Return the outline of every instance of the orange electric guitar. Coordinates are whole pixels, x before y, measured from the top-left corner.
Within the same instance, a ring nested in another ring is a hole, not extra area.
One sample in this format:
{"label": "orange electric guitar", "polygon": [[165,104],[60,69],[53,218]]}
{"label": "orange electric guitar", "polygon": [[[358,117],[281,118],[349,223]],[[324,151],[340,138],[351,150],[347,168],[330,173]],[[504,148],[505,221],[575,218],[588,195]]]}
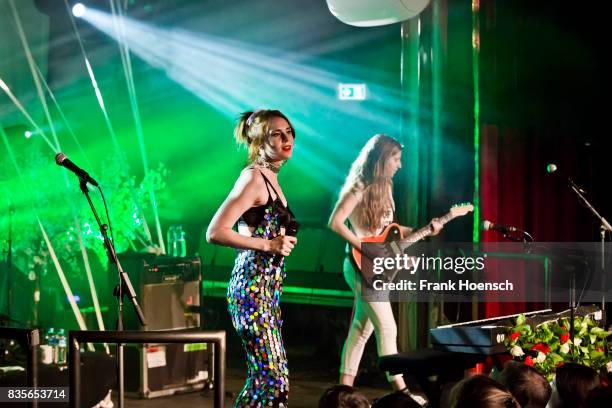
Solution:
{"label": "orange electric guitar", "polygon": [[[390,251],[385,256],[393,257],[398,254],[403,254],[405,250],[416,242],[421,240],[431,235],[432,231],[429,225],[411,233],[406,237],[404,237],[398,224],[392,223],[385,228],[382,233],[376,236],[370,236],[361,238],[361,243],[388,243]],[[473,211],[473,205],[468,203],[455,205],[451,207],[449,212],[443,216],[437,219],[443,225],[457,217],[463,216]],[[374,279],[382,278],[378,275],[373,274],[372,268],[362,268],[362,252],[354,248],[352,250],[352,257],[362,276],[367,283],[372,283]],[[397,270],[386,274],[383,278],[389,282],[397,275]]]}

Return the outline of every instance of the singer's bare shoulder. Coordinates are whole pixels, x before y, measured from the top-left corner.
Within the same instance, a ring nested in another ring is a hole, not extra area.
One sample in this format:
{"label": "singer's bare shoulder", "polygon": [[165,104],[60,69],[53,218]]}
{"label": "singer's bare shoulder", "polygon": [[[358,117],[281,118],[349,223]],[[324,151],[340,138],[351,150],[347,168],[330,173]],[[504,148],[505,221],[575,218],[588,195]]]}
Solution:
{"label": "singer's bare shoulder", "polygon": [[267,200],[267,192],[263,178],[259,170],[250,167],[243,169],[235,183],[231,193],[230,192],[230,197],[245,197],[255,205],[264,204]]}
{"label": "singer's bare shoulder", "polygon": [[241,185],[245,187],[254,188],[265,187],[265,183],[260,171],[255,168],[249,166],[243,169],[240,174],[235,184],[237,185]]}

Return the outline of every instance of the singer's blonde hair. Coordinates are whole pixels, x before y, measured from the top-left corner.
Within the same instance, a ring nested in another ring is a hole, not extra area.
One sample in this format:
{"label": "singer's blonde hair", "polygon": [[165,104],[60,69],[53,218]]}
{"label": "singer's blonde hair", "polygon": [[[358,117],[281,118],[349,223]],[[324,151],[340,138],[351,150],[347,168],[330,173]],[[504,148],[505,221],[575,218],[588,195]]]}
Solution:
{"label": "singer's blonde hair", "polygon": [[288,118],[283,113],[278,110],[273,110],[259,109],[261,110],[243,112],[240,116],[237,124],[234,130],[234,135],[236,142],[240,145],[246,145],[248,152],[248,162],[251,163],[259,161],[266,158],[262,157],[263,149],[268,133],[268,124],[270,119],[274,117],[279,117],[285,119],[291,128],[295,139],[295,131],[293,126]]}

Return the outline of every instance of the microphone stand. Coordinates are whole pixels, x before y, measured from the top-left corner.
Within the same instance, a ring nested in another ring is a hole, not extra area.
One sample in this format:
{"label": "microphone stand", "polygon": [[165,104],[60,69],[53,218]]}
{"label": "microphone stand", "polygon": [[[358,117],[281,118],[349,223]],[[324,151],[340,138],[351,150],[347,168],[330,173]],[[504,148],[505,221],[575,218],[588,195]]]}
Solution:
{"label": "microphone stand", "polygon": [[12,274],[12,227],[13,215],[15,211],[12,203],[9,208],[8,231],[8,238],[7,266],[7,279],[8,299],[8,303],[7,314],[11,319],[12,288],[11,280]]}
{"label": "microphone stand", "polygon": [[15,321],[11,317],[12,290],[12,284],[11,280],[12,276],[12,221],[13,215],[15,211],[12,203],[9,201],[8,220],[8,236],[7,238],[8,242],[6,255],[7,273],[7,278],[6,282],[7,286],[7,326],[11,321]]}
{"label": "microphone stand", "polygon": [[[80,178],[80,189],[86,197],[100,230],[109,261],[117,267],[119,282],[113,291],[118,300],[118,310],[117,331],[123,331],[123,296],[125,291],[132,304],[142,326],[146,326],[146,320],[140,307],[137,302],[135,292],[128,276],[123,270],[117,257],[113,242],[108,238],[108,225],[102,223],[92,202],[89,194],[89,190],[87,186],[87,180]],[[117,375],[119,392],[118,399],[118,404],[119,408],[124,408],[124,367],[123,344],[117,342]]]}
{"label": "microphone stand", "polygon": [[[601,248],[600,246],[601,260],[600,268],[602,280],[602,293],[601,310],[603,314],[602,318],[605,325],[607,322],[605,308],[607,285],[605,270],[605,235],[606,231],[612,232],[612,227],[608,221],[598,212],[582,193],[583,191],[572,179],[568,177],[568,185],[570,188],[576,195],[581,203],[597,218],[601,225],[600,230]],[[571,285],[570,290],[570,333],[572,345],[573,345],[574,330],[574,312],[576,299],[575,296],[575,271],[572,271]],[[607,346],[605,349],[607,354]]]}

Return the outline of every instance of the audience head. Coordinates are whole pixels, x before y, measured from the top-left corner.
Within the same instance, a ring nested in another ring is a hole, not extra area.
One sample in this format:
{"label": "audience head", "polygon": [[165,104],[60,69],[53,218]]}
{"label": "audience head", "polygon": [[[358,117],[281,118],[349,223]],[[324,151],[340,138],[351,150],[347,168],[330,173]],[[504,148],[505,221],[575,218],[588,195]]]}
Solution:
{"label": "audience head", "polygon": [[370,406],[368,399],[354,387],[346,385],[335,385],[326,390],[321,397],[319,401],[319,408],[369,408]]}
{"label": "audience head", "polygon": [[586,401],[590,391],[600,385],[600,380],[596,371],[589,367],[573,363],[567,363],[556,370],[555,381],[555,392],[557,395],[552,400],[552,405],[556,408],[566,407],[577,408],[587,407]]}
{"label": "audience head", "polygon": [[602,386],[600,385],[589,392],[587,399],[587,408],[607,408],[611,406],[612,400],[612,386]]}
{"label": "audience head", "polygon": [[505,365],[503,370],[497,379],[502,385],[506,387],[519,403],[522,408],[542,408],[546,407],[551,395],[552,390],[547,380],[532,367],[522,363],[511,361]]}
{"label": "audience head", "polygon": [[502,385],[496,381],[486,376],[476,375],[465,379],[456,384],[451,393],[451,408],[520,408],[519,404],[509,391]]}
{"label": "audience head", "polygon": [[392,393],[386,395],[380,398],[376,399],[372,405],[372,408],[422,408],[414,399],[400,391]]}

